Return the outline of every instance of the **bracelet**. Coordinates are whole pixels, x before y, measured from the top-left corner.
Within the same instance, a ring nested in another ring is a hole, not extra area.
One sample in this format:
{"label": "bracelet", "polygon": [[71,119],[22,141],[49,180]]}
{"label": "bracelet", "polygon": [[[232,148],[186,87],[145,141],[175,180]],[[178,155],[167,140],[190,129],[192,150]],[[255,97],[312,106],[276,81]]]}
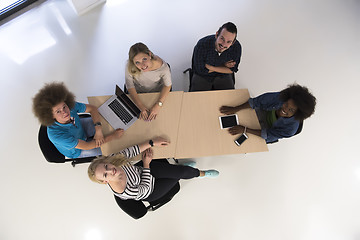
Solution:
{"label": "bracelet", "polygon": [[103,125],[100,123],[102,122],[96,122],[95,124],[94,122],[94,127]]}
{"label": "bracelet", "polygon": [[153,141],[151,140],[149,140],[149,143],[152,148],[154,145]]}

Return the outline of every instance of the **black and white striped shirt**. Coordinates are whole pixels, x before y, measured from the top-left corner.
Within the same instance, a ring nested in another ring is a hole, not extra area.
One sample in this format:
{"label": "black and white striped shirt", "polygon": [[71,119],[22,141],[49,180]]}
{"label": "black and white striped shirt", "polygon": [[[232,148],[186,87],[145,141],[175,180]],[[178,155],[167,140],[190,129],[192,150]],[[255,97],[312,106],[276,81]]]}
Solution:
{"label": "black and white striped shirt", "polygon": [[[125,171],[126,177],[126,185],[125,189],[122,193],[118,193],[112,190],[114,194],[124,200],[128,199],[132,199],[139,200],[147,198],[152,192],[154,187],[155,178],[150,174],[150,169],[132,165],[128,164],[120,167]],[[140,152],[139,145],[132,146],[134,147],[127,148],[116,154],[124,154],[127,158],[131,158],[137,156]]]}

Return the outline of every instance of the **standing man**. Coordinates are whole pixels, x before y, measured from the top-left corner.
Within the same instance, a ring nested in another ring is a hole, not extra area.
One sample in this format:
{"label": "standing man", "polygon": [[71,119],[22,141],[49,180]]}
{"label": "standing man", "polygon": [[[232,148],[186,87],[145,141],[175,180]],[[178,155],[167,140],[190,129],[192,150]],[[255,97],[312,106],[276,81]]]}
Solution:
{"label": "standing man", "polygon": [[194,49],[192,62],[193,66],[192,67],[194,72],[191,84],[190,91],[200,91],[217,90],[234,89],[234,82],[232,76],[233,73],[238,71],[242,50],[240,43],[236,40],[237,32],[236,26],[233,23],[229,22],[221,26],[215,35],[209,35],[199,40]]}

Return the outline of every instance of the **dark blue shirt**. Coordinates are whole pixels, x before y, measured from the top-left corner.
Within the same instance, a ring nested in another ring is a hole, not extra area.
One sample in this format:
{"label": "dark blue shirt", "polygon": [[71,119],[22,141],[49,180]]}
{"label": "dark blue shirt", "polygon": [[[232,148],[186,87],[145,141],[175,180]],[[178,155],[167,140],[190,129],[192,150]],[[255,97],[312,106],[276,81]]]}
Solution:
{"label": "dark blue shirt", "polygon": [[219,55],[215,48],[215,39],[216,41],[215,35],[211,35],[200,39],[194,48],[193,57],[193,69],[196,74],[204,77],[211,78],[218,76],[224,75],[224,73],[218,73],[216,72],[208,73],[209,71],[205,66],[205,64],[209,64],[209,65],[217,67],[224,66],[225,63],[231,60],[236,62],[235,66],[230,69],[234,72],[237,72],[240,61],[242,50],[240,43],[236,39],[234,44],[232,45],[226,50]]}
{"label": "dark blue shirt", "polygon": [[[271,128],[265,129],[261,129],[261,137],[265,139],[267,143],[276,141],[281,138],[286,138],[295,135],[299,126],[299,121],[293,117],[287,118],[289,117],[278,117],[276,121],[273,124]],[[255,98],[250,98],[248,102],[251,108],[258,110],[268,111],[280,109],[284,103],[279,99],[280,92],[272,92],[270,93],[266,93],[259,96]]]}

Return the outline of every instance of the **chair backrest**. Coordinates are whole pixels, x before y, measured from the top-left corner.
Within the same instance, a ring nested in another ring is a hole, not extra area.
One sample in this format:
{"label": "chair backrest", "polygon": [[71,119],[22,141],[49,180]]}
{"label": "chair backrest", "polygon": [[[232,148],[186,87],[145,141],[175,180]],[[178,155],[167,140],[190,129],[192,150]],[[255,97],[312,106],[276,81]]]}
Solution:
{"label": "chair backrest", "polygon": [[[39,130],[38,137],[38,142],[41,150],[45,158],[48,162],[55,163],[62,163],[71,161],[71,163],[74,168],[76,164],[90,162],[96,157],[90,157],[71,159],[66,159],[64,155],[60,153],[53,143],[52,143],[48,137],[47,131],[47,127],[42,125],[41,125]],[[79,114],[79,118],[84,118],[91,117],[90,114]]]}
{"label": "chair backrest", "polygon": [[124,200],[114,195],[115,199],[116,202],[121,209],[130,216],[135,219],[138,219],[144,216],[145,216],[148,211],[154,211],[156,210],[167,203],[179,192],[180,188],[180,184],[178,183],[174,185],[174,186],[169,192],[159,199],[155,201],[151,202],[148,203],[150,204],[147,208],[145,205],[141,200],[136,200],[132,199]]}
{"label": "chair backrest", "polygon": [[154,211],[167,203],[178,193],[180,189],[180,185],[178,181],[171,190],[161,198],[157,200],[150,202],[150,205],[147,207],[148,211]]}
{"label": "chair backrest", "polygon": [[115,199],[116,202],[121,209],[130,216],[135,219],[138,219],[146,215],[147,211],[148,211],[146,207],[142,201],[137,201],[133,199],[125,200],[122,199],[114,195]]}
{"label": "chair backrest", "polygon": [[47,127],[42,125],[41,125],[39,130],[38,137],[38,142],[41,150],[45,158],[48,162],[57,163],[64,163],[66,160],[64,155],[60,153],[56,147],[54,145],[49,139],[47,133]]}

